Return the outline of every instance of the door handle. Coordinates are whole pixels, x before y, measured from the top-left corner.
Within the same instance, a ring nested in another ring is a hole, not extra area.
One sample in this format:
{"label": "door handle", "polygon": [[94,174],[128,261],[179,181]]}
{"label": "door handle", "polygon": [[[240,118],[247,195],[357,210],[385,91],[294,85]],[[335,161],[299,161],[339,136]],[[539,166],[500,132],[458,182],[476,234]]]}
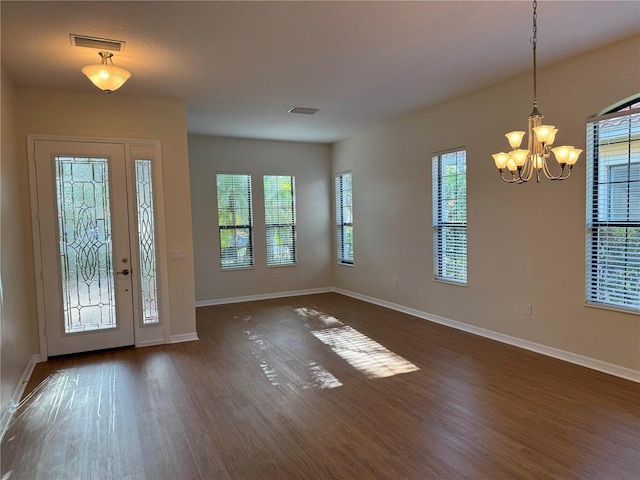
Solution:
{"label": "door handle", "polygon": [[118,274],[125,275],[125,276],[129,274],[131,272],[127,269],[125,269],[123,270],[115,273]]}

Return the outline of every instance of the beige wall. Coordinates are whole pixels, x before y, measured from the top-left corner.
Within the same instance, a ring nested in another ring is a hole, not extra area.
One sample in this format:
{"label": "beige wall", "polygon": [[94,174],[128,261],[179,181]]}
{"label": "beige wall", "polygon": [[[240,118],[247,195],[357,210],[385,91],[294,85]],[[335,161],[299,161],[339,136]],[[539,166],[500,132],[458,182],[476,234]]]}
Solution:
{"label": "beige wall", "polygon": [[4,414],[23,374],[32,356],[38,353],[37,320],[30,213],[27,163],[18,152],[15,131],[17,108],[16,90],[11,80],[2,68],[1,89],[1,148],[0,167],[1,191],[0,262],[1,367],[0,378],[0,411]]}
{"label": "beige wall", "polygon": [[[332,283],[331,252],[331,172],[330,149],[329,145],[224,138],[200,136],[189,136],[190,169],[196,267],[196,300],[202,302],[242,296],[261,295],[291,291],[330,287]],[[255,267],[249,270],[221,271],[219,261],[219,246],[217,225],[216,174],[220,171],[252,174]],[[266,267],[266,250],[262,175],[295,175],[297,218],[297,246],[298,264],[294,266]]]}
{"label": "beige wall", "polygon": [[[585,210],[585,160],[584,153],[572,178],[564,182],[545,181],[518,186],[501,183],[490,154],[508,148],[504,132],[524,128],[531,109],[531,75],[527,75],[375,127],[333,146],[333,172],[353,170],[355,267],[334,266],[334,280],[337,287],[476,326],[636,370],[640,369],[640,316],[584,306]],[[547,122],[559,127],[558,142],[584,148],[586,118],[620,100],[640,92],[640,36],[540,70],[538,77],[540,108]],[[434,282],[432,271],[431,153],[460,146],[467,148],[468,202],[468,287]],[[532,303],[533,316],[524,316],[524,303]],[[398,287],[394,287],[392,277],[399,277]]]}
{"label": "beige wall", "polygon": [[[116,138],[155,139],[161,141],[167,242],[171,335],[189,334],[196,332],[194,298],[193,257],[185,109],[182,102],[176,101],[129,97],[116,93],[109,95],[101,93],[85,94],[18,88],[18,128],[16,132],[19,146],[19,161],[27,165],[26,134],[40,134]],[[171,250],[181,250],[186,252],[186,260],[171,260]],[[27,204],[20,212],[25,218],[29,218],[30,213]]]}

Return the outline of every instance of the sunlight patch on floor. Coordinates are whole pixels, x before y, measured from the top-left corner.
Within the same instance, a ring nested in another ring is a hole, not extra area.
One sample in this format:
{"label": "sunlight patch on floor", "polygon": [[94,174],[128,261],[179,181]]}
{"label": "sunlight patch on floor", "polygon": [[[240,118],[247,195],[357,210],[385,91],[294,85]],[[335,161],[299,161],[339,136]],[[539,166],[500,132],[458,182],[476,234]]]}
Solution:
{"label": "sunlight patch on floor", "polygon": [[310,328],[319,327],[323,328],[326,327],[333,327],[345,325],[341,321],[334,317],[325,314],[316,310],[310,308],[303,307],[295,309],[295,311],[299,317],[305,320],[310,323],[305,324]]}
{"label": "sunlight patch on floor", "polygon": [[309,362],[308,366],[311,373],[313,379],[313,383],[302,388],[317,387],[321,389],[330,389],[339,387],[343,385],[334,375],[316,362]]}
{"label": "sunlight patch on floor", "polygon": [[382,345],[349,326],[341,327],[312,331],[313,335],[331,348],[337,354],[355,368],[371,378],[383,378],[416,371],[420,368],[389,350]]}
{"label": "sunlight patch on floor", "polygon": [[[271,361],[275,357],[273,345],[260,334],[249,330],[244,330],[244,336],[253,343],[251,352],[264,374],[272,385],[276,386],[285,384],[292,388],[296,388],[293,381],[283,381],[283,376],[282,372],[278,372]],[[303,389],[313,388],[328,389],[336,388],[343,385],[335,376],[315,361],[310,361],[306,364],[308,375],[311,379],[300,387]],[[301,383],[297,380],[298,389]]]}
{"label": "sunlight patch on floor", "polygon": [[277,386],[281,383],[277,372],[267,359],[266,356],[270,348],[268,341],[263,338],[262,335],[254,333],[248,330],[243,333],[250,340],[255,348],[251,352],[253,356],[257,361],[264,374],[272,385]]}

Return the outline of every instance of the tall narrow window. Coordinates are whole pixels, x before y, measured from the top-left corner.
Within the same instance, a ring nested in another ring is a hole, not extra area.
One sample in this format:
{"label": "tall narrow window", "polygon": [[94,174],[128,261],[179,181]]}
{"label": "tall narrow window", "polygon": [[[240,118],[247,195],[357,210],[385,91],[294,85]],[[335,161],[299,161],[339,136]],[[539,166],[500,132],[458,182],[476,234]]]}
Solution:
{"label": "tall narrow window", "polygon": [[335,181],[336,207],[337,237],[337,250],[338,262],[344,264],[353,265],[354,261],[353,250],[353,212],[352,189],[352,172],[345,172],[337,175]]}
{"label": "tall narrow window", "polygon": [[586,303],[628,310],[640,313],[640,97],[591,120],[587,125],[587,222]]}
{"label": "tall narrow window", "polygon": [[434,156],[432,162],[433,202],[434,246],[434,274],[436,279],[467,284],[467,243],[466,196],[466,150],[458,150]]}
{"label": "tall narrow window", "polygon": [[141,286],[142,308],[142,321],[143,325],[159,324],[158,304],[156,248],[155,223],[154,218],[153,173],[151,159],[135,159],[136,200],[138,227],[138,234],[139,266]]}
{"label": "tall narrow window", "polygon": [[228,269],[248,267],[253,267],[252,221],[251,200],[251,176],[246,174],[217,173],[217,197],[221,269]]}
{"label": "tall narrow window", "polygon": [[294,176],[264,176],[264,195],[267,257],[267,265],[272,266],[296,264],[296,251],[295,238],[296,240]]}

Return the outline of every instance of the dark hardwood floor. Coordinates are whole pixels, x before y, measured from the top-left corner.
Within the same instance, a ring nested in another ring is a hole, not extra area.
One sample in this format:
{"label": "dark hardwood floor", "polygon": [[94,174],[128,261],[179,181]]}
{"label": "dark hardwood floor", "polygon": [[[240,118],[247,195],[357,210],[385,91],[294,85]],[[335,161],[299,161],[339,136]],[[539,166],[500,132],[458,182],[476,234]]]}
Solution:
{"label": "dark hardwood floor", "polygon": [[200,308],[197,312],[199,342],[106,352],[55,359],[36,366],[24,400],[2,442],[1,479],[365,479],[559,479],[638,480],[640,476],[640,385],[499,343],[336,294],[323,294]]}

